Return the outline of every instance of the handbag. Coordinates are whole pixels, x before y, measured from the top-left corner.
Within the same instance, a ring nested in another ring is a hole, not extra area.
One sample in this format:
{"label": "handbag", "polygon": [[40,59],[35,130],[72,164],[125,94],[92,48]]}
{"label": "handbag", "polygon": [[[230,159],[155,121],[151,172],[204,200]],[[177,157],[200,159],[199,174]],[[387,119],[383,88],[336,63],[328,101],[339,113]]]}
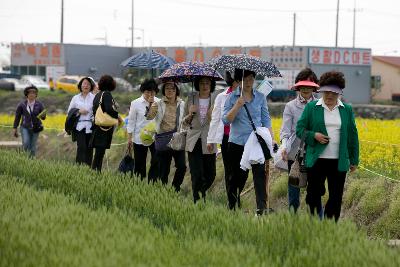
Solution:
{"label": "handbag", "polygon": [[178,105],[176,112],[176,126],[174,130],[158,134],[155,135],[155,149],[158,151],[167,151],[172,149],[167,145],[170,143],[170,142],[175,132],[176,133],[177,132],[180,109],[180,105]]}
{"label": "handbag", "polygon": [[27,106],[27,107],[29,110],[29,112],[31,119],[32,132],[34,133],[38,133],[44,130],[44,128],[41,122],[37,117],[33,116],[33,110],[29,107],[31,106]]}
{"label": "handbag", "polygon": [[32,129],[32,130],[34,133],[38,133],[44,130],[44,127],[41,125],[34,125]]}
{"label": "handbag", "polygon": [[295,187],[299,188],[303,188],[307,186],[307,171],[305,165],[305,156],[304,143],[307,132],[308,131],[305,131],[302,137],[299,149],[297,152],[295,156],[294,162],[291,167],[291,169],[289,175],[289,184]]}
{"label": "handbag", "polygon": [[257,133],[256,128],[253,121],[249,111],[245,103],[244,106],[244,107],[246,111],[248,117],[257,139],[260,144],[261,147],[264,155],[264,157],[266,161],[272,158],[270,151],[264,139]]}
{"label": "handbag", "polygon": [[131,155],[131,149],[127,149],[125,155],[121,161],[118,168],[118,171],[124,174],[127,174],[129,171],[132,177],[133,174],[135,162]]}
{"label": "handbag", "polygon": [[187,131],[186,129],[182,129],[182,123],[181,123],[178,131],[174,133],[170,141],[167,145],[167,146],[173,150],[178,151],[180,151],[185,150],[186,142]]}
{"label": "handbag", "polygon": [[288,169],[288,162],[284,160],[283,161],[282,154],[283,146],[279,147],[278,151],[273,153],[273,155],[274,167],[279,170],[287,171]]}
{"label": "handbag", "polygon": [[114,126],[118,124],[118,119],[112,117],[108,114],[102,110],[101,106],[102,102],[102,99],[104,92],[103,92],[100,98],[99,105],[96,111],[95,118],[95,125],[99,126],[110,127]]}

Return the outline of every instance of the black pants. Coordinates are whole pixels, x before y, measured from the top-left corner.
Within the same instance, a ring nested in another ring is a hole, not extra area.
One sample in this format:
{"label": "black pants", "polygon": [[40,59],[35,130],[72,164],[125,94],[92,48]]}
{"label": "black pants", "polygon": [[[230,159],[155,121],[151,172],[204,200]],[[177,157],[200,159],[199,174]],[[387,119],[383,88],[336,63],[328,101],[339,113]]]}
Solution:
{"label": "black pants", "polygon": [[211,186],[215,179],[216,173],[216,154],[203,154],[202,150],[202,146],[201,139],[198,140],[192,152],[188,152],[188,157],[192,183],[193,198],[195,203],[200,199],[200,192],[205,200],[206,192]]}
{"label": "black pants", "polygon": [[229,197],[228,192],[229,191],[230,167],[229,168],[230,160],[228,150],[228,143],[229,135],[226,135],[224,134],[221,146],[221,150],[223,161],[224,167],[224,171],[225,185],[226,189],[227,197]]}
{"label": "black pants", "polygon": [[[242,155],[244,150],[244,146],[238,145],[234,143],[228,142],[228,151],[230,158],[230,174],[228,198],[229,204],[229,209],[235,209],[236,203],[238,203],[238,207],[240,207],[240,194],[243,190],[248,176],[248,171],[245,171],[240,168],[240,163]],[[267,196],[266,189],[266,181],[265,164],[254,164],[252,166],[253,180],[256,197],[256,202],[257,210],[261,212],[265,211],[266,205]]]}
{"label": "black pants", "polygon": [[315,214],[315,210],[318,215],[321,211],[321,198],[325,193],[325,187],[324,185],[326,177],[328,180],[328,184],[329,198],[325,206],[325,217],[330,218],[334,218],[337,222],[340,216],[343,192],[346,175],[346,172],[342,172],[338,171],[338,159],[318,159],[312,168],[307,168],[307,176],[308,180],[306,201],[310,208],[311,214]]}
{"label": "black pants", "polygon": [[180,187],[183,181],[186,170],[185,151],[179,151],[170,150],[166,151],[157,151],[157,155],[159,162],[159,174],[161,180],[163,184],[168,184],[168,178],[170,171],[170,169],[172,158],[174,158],[175,165],[176,169],[172,183],[172,187],[173,186],[177,192],[180,191]]}
{"label": "black pants", "polygon": [[91,168],[97,171],[100,172],[101,172],[103,159],[104,157],[106,148],[98,147],[100,148],[95,148],[95,152]]}
{"label": "black pants", "polygon": [[75,131],[75,136],[77,144],[77,146],[76,163],[81,164],[86,164],[91,167],[93,155],[93,148],[90,147],[89,144],[91,136],[91,133],[86,133],[86,129],[84,129],[80,131]]}
{"label": "black pants", "polygon": [[150,150],[151,156],[150,168],[149,170],[148,177],[148,181],[156,181],[158,176],[158,163],[154,142],[151,146],[146,146],[138,144],[134,144],[134,154],[135,164],[134,171],[135,175],[139,176],[143,180],[146,176],[146,166],[148,150]]}

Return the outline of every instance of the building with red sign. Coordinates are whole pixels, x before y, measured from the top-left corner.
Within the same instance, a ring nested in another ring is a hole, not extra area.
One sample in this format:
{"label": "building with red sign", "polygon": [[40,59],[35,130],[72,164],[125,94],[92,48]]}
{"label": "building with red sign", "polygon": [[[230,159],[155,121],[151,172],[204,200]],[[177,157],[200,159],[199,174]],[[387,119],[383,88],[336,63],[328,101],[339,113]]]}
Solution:
{"label": "building with red sign", "polygon": [[[198,61],[205,62],[219,55],[244,53],[260,57],[272,62],[279,68],[283,77],[270,80],[276,90],[288,90],[294,83],[295,76],[302,68],[311,67],[318,75],[334,69],[344,72],[346,79],[346,88],[343,96],[346,101],[354,103],[369,103],[371,98],[370,80],[371,76],[371,49],[298,46],[267,46],[265,47],[153,47],[152,49],[179,62],[186,61]],[[117,47],[90,45],[64,44],[12,44],[11,59],[11,72],[18,74],[24,74],[39,75],[48,78],[63,74],[76,75],[88,75],[98,77],[105,72],[120,77],[123,70],[119,64],[131,55],[131,49],[126,47]],[[151,48],[135,48],[134,53],[140,52]]]}

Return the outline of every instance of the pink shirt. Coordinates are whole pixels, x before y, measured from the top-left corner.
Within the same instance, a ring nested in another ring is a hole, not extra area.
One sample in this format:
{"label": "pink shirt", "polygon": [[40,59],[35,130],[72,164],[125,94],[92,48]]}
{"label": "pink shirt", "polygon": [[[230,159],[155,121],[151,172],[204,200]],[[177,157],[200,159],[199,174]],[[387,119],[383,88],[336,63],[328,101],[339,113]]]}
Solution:
{"label": "pink shirt", "polygon": [[[229,135],[230,131],[230,126],[228,125],[224,125],[224,135]],[[229,87],[226,93],[229,94],[233,91],[232,88],[233,87]]]}

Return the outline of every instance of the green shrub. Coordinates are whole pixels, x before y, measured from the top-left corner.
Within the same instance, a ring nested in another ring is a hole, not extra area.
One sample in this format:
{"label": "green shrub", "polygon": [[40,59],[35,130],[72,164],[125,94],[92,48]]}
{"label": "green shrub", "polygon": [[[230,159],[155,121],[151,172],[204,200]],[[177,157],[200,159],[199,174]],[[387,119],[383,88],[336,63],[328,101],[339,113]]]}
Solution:
{"label": "green shrub", "polygon": [[369,186],[360,200],[358,207],[360,214],[365,222],[370,222],[376,220],[382,213],[388,205],[387,192],[385,186],[385,180],[380,180],[370,181]]}
{"label": "green shrub", "polygon": [[373,228],[374,233],[380,236],[395,239],[400,239],[400,184],[397,185],[388,198],[389,200],[389,206],[385,213],[378,220],[376,224]]}
{"label": "green shrub", "polygon": [[271,197],[274,198],[283,198],[287,196],[288,190],[288,178],[286,174],[285,174],[278,176],[270,185],[270,189]]}
{"label": "green shrub", "polygon": [[343,200],[343,204],[345,208],[349,208],[353,206],[358,204],[361,199],[364,195],[368,186],[370,181],[366,179],[352,179],[348,181],[346,181],[347,184],[346,189],[344,193]]}

